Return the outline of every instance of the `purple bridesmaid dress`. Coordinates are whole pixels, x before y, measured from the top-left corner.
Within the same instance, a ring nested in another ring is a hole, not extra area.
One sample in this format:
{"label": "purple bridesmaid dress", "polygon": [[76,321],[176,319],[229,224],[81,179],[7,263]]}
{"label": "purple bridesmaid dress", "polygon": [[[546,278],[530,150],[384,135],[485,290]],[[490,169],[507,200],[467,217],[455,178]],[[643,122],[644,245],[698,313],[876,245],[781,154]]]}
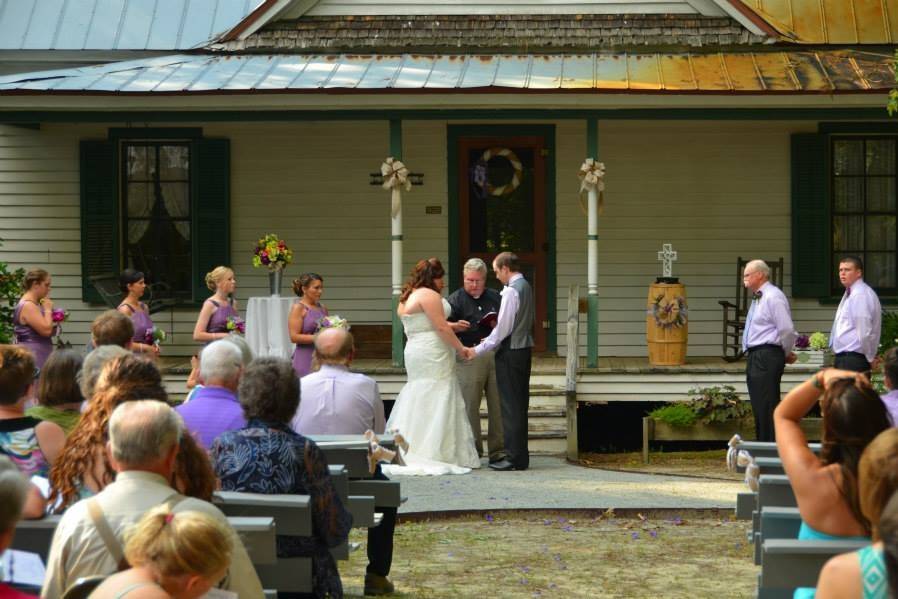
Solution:
{"label": "purple bridesmaid dress", "polygon": [[[293,367],[298,377],[300,378],[311,372],[311,364],[314,348],[312,344],[296,344],[295,350],[293,356]],[[306,313],[303,319],[301,333],[304,334],[314,334],[318,329],[318,320],[327,315],[327,310],[321,307],[315,308],[310,308],[306,305]]]}
{"label": "purple bridesmaid dress", "polygon": [[[27,347],[33,355],[36,368],[42,368],[48,357],[53,350],[53,346],[51,337],[46,337],[41,335],[29,325],[21,324],[20,319],[21,310],[26,300],[18,302],[13,314],[15,343]],[[35,302],[43,316],[45,312],[44,307]]]}
{"label": "purple bridesmaid dress", "polygon": [[128,304],[123,303],[119,306],[125,306],[130,312],[135,334],[132,338],[132,343],[140,343],[149,345],[153,344],[152,333],[154,328],[154,324],[148,313],[145,305],[141,304],[141,310],[136,310]]}
{"label": "purple bridesmaid dress", "polygon": [[228,333],[227,324],[228,319],[238,317],[238,313],[230,301],[226,304],[222,304],[212,299],[207,300],[212,303],[216,308],[210,318],[206,328],[206,332],[211,333]]}

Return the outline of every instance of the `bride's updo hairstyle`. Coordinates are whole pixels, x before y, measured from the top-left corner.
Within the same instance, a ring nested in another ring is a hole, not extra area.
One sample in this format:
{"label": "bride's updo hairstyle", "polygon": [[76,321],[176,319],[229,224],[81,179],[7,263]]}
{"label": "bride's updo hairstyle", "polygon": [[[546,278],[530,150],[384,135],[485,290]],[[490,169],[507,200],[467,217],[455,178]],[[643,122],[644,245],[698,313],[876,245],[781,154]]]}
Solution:
{"label": "bride's updo hairstyle", "polygon": [[426,288],[431,289],[439,293],[440,291],[434,281],[445,277],[445,272],[441,263],[437,258],[431,258],[419,261],[411,273],[401,292],[399,299],[399,303],[404,303],[415,289]]}

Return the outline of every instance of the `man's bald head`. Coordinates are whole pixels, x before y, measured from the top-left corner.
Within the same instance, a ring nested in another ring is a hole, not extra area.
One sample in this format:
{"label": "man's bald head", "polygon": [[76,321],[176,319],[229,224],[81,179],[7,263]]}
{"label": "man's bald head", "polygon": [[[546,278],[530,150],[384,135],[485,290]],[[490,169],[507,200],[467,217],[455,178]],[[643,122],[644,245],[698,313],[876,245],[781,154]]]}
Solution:
{"label": "man's bald head", "polygon": [[320,365],[327,364],[348,365],[352,360],[354,349],[354,342],[353,337],[348,330],[341,328],[326,328],[316,334],[314,342],[314,356],[316,363]]}

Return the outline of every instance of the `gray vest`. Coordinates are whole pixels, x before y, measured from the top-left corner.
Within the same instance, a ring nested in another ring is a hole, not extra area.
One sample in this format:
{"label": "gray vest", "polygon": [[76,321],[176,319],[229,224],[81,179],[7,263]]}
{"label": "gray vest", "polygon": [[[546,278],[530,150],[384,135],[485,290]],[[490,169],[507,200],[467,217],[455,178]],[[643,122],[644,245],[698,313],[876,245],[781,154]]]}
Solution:
{"label": "gray vest", "polygon": [[525,278],[521,277],[509,285],[518,292],[519,300],[519,306],[515,316],[512,331],[508,338],[503,343],[508,349],[519,349],[533,347],[534,343],[532,333],[535,314],[534,298],[532,288]]}

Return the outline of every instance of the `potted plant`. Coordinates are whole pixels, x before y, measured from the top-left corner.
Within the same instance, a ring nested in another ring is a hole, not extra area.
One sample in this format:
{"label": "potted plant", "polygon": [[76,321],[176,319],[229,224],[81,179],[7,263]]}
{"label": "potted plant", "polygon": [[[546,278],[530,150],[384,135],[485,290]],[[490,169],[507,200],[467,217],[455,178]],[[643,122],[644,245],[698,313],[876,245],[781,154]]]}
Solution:
{"label": "potted plant", "polygon": [[795,364],[815,366],[823,366],[829,363],[829,340],[827,335],[819,331],[813,333],[809,336],[805,335],[801,335],[796,339],[794,349],[797,359]]}

